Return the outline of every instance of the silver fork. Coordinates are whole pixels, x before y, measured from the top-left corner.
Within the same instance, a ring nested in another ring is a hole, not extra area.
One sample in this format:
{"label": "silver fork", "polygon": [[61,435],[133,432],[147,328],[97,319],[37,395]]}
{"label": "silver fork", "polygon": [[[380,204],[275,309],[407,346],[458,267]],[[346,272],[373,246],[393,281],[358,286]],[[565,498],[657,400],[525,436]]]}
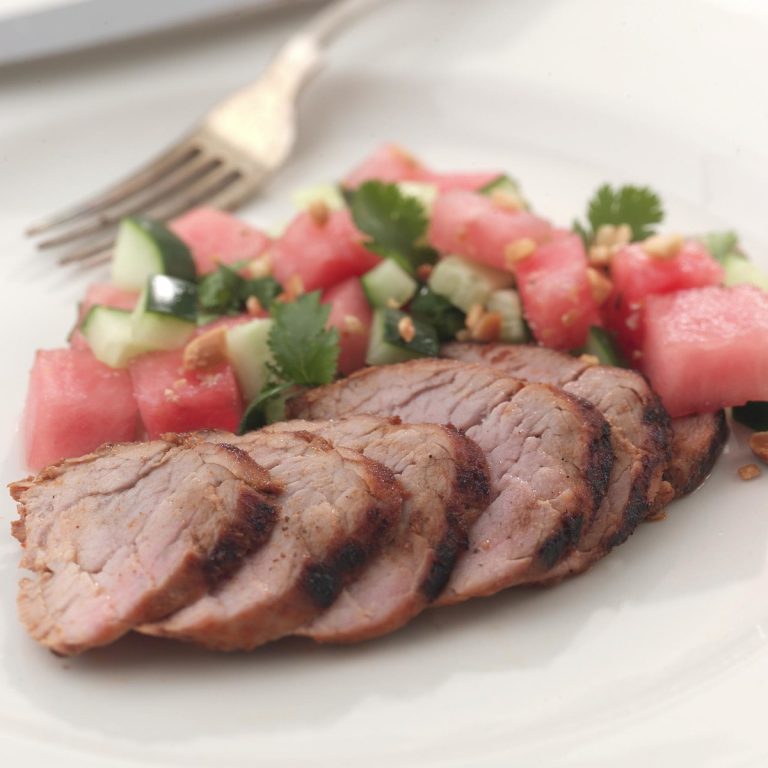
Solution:
{"label": "silver fork", "polygon": [[301,31],[282,46],[260,78],[215,106],[192,131],[160,155],[105,191],[43,220],[27,229],[27,235],[42,238],[36,243],[39,249],[61,249],[59,263],[82,262],[84,266],[94,266],[109,260],[119,220],[124,216],[140,213],[162,220],[171,219],[194,207],[205,204],[228,210],[237,208],[262,188],[269,175],[281,166],[290,154],[296,135],[296,102],[301,89],[320,65],[323,49],[347,23],[383,0],[336,0],[318,13]]}

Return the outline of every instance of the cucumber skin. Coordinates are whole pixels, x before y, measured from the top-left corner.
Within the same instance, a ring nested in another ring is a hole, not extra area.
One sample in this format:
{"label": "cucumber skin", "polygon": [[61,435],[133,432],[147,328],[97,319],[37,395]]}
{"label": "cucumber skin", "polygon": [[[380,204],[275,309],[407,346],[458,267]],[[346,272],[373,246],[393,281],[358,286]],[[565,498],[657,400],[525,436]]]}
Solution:
{"label": "cucumber skin", "polygon": [[192,337],[197,326],[197,289],[195,285],[186,281],[165,275],[155,275],[148,278],[146,286],[132,314],[132,332],[135,341],[150,350],[169,350],[181,347]]}
{"label": "cucumber skin", "polygon": [[[160,222],[141,216],[125,217],[120,224],[112,264],[112,282],[117,286],[128,289],[142,289],[148,277],[154,274],[165,274],[195,283],[197,277],[195,264],[189,249],[184,242]],[[137,254],[134,249],[143,242],[145,252]],[[138,263],[142,257],[146,264]]]}

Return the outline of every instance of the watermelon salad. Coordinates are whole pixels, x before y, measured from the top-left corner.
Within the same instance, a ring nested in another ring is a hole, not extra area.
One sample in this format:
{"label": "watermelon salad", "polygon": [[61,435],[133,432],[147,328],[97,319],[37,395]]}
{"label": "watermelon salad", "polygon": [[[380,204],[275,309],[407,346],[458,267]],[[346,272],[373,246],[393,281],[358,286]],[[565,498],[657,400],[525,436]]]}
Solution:
{"label": "watermelon salad", "polygon": [[136,216],[121,222],[109,282],[91,285],[83,297],[66,348],[37,352],[31,373],[24,420],[27,465],[34,468],[91,451],[104,443],[152,438],[164,433],[206,428],[245,431],[281,417],[286,399],[302,387],[323,384],[362,368],[439,354],[440,344],[451,339],[536,344],[642,370],[673,417],[734,406],[738,418],[768,426],[768,275],[746,258],[733,232],[687,235],[659,230],[664,215],[659,197],[647,187],[601,187],[588,204],[585,220],[563,228],[526,201],[517,182],[500,171],[456,173],[435,172],[399,147],[382,147],[336,184],[307,188],[295,196],[299,211],[276,238],[223,211],[201,207],[165,224]]}

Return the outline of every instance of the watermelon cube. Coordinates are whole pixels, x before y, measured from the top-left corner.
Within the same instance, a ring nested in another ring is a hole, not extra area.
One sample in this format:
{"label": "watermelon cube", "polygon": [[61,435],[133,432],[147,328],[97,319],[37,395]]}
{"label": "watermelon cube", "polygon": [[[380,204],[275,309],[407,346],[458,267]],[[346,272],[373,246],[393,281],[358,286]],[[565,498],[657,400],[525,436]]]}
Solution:
{"label": "watermelon cube", "polygon": [[359,279],[353,277],[325,291],[322,296],[322,303],[332,304],[327,326],[338,328],[340,349],[338,364],[339,372],[346,375],[364,367],[372,320],[372,311]]}
{"label": "watermelon cube", "polygon": [[518,289],[526,319],[536,340],[546,347],[562,350],[575,349],[584,345],[591,325],[599,325],[599,308],[593,296],[587,273],[587,260],[583,242],[577,234],[562,234],[536,249],[531,255],[516,264],[515,269]]}
{"label": "watermelon cube", "polygon": [[709,253],[703,243],[688,239],[672,258],[660,258],[649,255],[640,244],[632,244],[620,250],[612,259],[610,269],[614,292],[604,306],[604,323],[613,331],[627,357],[631,360],[642,344],[643,328],[643,307],[648,296],[670,293],[681,290],[721,284],[724,278],[724,269]]}
{"label": "watermelon cube", "polygon": [[287,285],[291,278],[298,276],[305,291],[328,288],[348,278],[362,275],[378,263],[381,259],[362,245],[364,237],[356,228],[347,210],[331,211],[325,221],[317,221],[309,212],[302,212],[292,221],[273,247],[273,270],[275,278],[283,285]]}
{"label": "watermelon cube", "polygon": [[648,297],[645,311],[645,334],[641,358],[644,371],[672,417],[717,410],[723,407],[741,405],[749,401],[768,401],[768,294],[753,286],[743,285],[729,288],[714,286]]}
{"label": "watermelon cube", "polygon": [[366,181],[375,180],[391,183],[406,181],[414,181],[433,184],[443,191],[458,189],[467,190],[477,190],[499,177],[501,172],[471,172],[445,173],[432,171],[419,160],[402,148],[392,143],[380,147],[347,175],[342,183],[345,187],[356,188]]}
{"label": "watermelon cube", "polygon": [[207,428],[235,431],[239,423],[243,410],[241,397],[232,367],[226,364],[204,371],[186,371],[183,366],[183,349],[145,354],[133,360],[129,367],[133,390],[143,424],[150,439],[167,432],[184,432]]}
{"label": "watermelon cube", "polygon": [[31,372],[24,417],[25,454],[27,466],[37,469],[62,459],[77,456],[92,451],[105,442],[120,442],[132,440],[136,434],[138,411],[127,371],[113,369],[96,360],[88,350],[58,349],[37,351]]}
{"label": "watermelon cube", "polygon": [[521,239],[528,238],[537,243],[546,242],[552,235],[552,227],[547,221],[527,211],[514,211],[502,207],[489,197],[471,191],[456,190],[440,193],[433,206],[428,235],[429,243],[443,254],[455,254],[500,269],[508,268],[506,254],[508,246]]}
{"label": "watermelon cube", "polygon": [[201,207],[188,212],[170,222],[169,227],[190,249],[199,275],[205,274],[215,271],[219,264],[232,264],[236,262],[255,259],[266,251],[272,241],[267,235],[228,213],[211,207]]}
{"label": "watermelon cube", "polygon": [[84,297],[79,306],[77,323],[69,337],[70,346],[76,349],[90,349],[87,342],[79,329],[80,324],[93,306],[100,305],[119,309],[132,310],[138,299],[138,292],[119,288],[109,283],[96,283],[89,286]]}

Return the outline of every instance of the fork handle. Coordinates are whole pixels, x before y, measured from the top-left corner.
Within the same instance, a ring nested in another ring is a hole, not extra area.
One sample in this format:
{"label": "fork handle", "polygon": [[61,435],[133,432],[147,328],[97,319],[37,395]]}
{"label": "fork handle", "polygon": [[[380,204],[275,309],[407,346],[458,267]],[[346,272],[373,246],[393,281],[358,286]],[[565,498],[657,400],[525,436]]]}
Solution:
{"label": "fork handle", "polygon": [[346,26],[364,13],[383,2],[383,0],[338,0],[329,4],[314,16],[302,33],[313,38],[321,45],[328,43]]}

